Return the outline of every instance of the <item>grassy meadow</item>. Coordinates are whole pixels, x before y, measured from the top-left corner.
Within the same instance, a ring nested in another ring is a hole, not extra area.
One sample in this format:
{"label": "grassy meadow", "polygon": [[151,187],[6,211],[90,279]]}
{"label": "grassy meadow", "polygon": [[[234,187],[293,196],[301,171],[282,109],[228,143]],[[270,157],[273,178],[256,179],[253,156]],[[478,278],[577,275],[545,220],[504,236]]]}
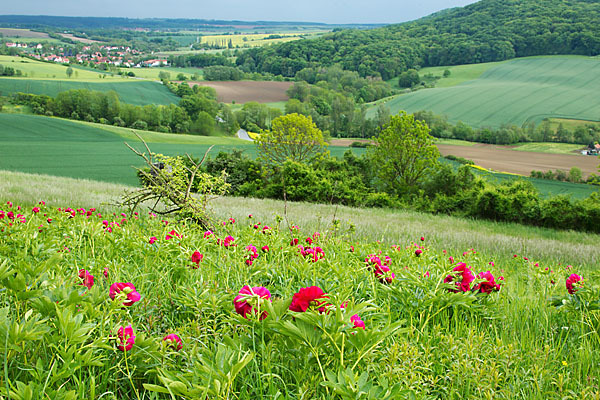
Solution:
{"label": "grassy meadow", "polygon": [[169,72],[171,80],[176,80],[179,73],[183,73],[189,79],[191,79],[191,76],[195,74],[199,76],[201,80],[203,75],[201,68],[185,67],[187,68],[165,67],[154,67],[150,68],[122,68],[121,71],[126,72],[133,72],[136,78],[140,78],[156,80],[160,80],[159,77],[161,71]]}
{"label": "grassy meadow", "polygon": [[[124,140],[143,150],[143,146],[129,129],[40,116],[17,114],[0,114],[0,139],[4,143],[0,150],[0,169],[78,178],[86,178],[108,182],[137,185],[138,181],[132,166],[142,166],[143,161],[124,145]],[[220,151],[242,150],[251,157],[256,157],[256,150],[254,144],[235,138],[166,134],[151,132],[140,132],[141,136],[149,143],[153,152],[168,155],[189,154],[200,158],[212,144],[214,147],[211,154],[215,155]],[[341,156],[348,148],[332,146],[329,150],[334,155]],[[365,149],[352,149],[360,154]]]}
{"label": "grassy meadow", "polygon": [[526,143],[518,144],[513,147],[514,150],[522,151],[547,153],[554,154],[573,154],[586,147],[582,145],[578,144],[561,143],[541,142],[534,142],[530,143]]}
{"label": "grassy meadow", "polygon": [[[480,70],[470,66],[465,68],[465,74],[474,78],[464,81],[458,85],[446,86],[444,79],[440,80],[438,88],[426,89],[398,96],[385,103],[393,115],[400,110],[411,112],[422,110],[430,110],[437,114],[447,115],[450,122],[455,123],[462,121],[474,127],[490,126],[497,127],[506,123],[520,125],[529,122],[539,123],[546,118],[562,118],[592,120],[600,118],[597,112],[600,106],[600,100],[596,94],[600,89],[600,59],[596,58],[572,56],[549,56],[516,59],[499,63],[493,66],[482,66]],[[368,115],[374,115],[376,108],[369,109]],[[455,79],[452,73],[448,79]]]}
{"label": "grassy meadow", "polygon": [[41,95],[43,94],[54,97],[60,92],[75,89],[86,89],[104,92],[111,91],[115,91],[122,102],[136,105],[159,104],[165,105],[179,102],[179,98],[160,83],[148,81],[138,81],[131,79],[118,81],[109,79],[92,81],[49,80],[18,78],[0,78],[0,92],[4,95],[8,95],[19,92]]}
{"label": "grassy meadow", "polygon": [[[40,61],[24,57],[16,56],[0,55],[0,64],[21,70],[26,78],[49,80],[55,80],[82,81],[86,82],[93,81],[97,81],[101,79],[124,80],[121,76],[112,76],[108,75],[102,79],[99,75],[105,76],[104,71],[95,71],[78,67],[74,64],[72,67],[74,71],[72,77],[68,78],[66,72],[69,67],[58,63]],[[11,78],[14,79],[24,79],[22,78]]]}
{"label": "grassy meadow", "polygon": [[212,200],[215,224],[210,234],[196,225],[149,215],[142,207],[137,215],[102,203],[115,201],[126,187],[78,180],[0,171],[0,288],[0,331],[6,339],[0,343],[5,365],[0,395],[12,398],[76,398],[137,399],[205,398],[352,399],[356,398],[383,399],[467,398],[592,399],[599,397],[600,316],[597,308],[600,292],[597,285],[598,236],[387,210],[368,210],[297,203],[230,198]]}

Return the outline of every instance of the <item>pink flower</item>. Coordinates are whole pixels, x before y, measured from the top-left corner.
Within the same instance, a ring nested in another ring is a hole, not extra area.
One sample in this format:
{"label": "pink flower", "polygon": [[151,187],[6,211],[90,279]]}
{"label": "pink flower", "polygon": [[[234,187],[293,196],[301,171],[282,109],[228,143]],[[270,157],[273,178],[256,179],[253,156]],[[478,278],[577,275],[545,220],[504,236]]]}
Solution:
{"label": "pink flower", "polygon": [[307,244],[308,243],[310,246],[312,243],[312,239],[311,237],[307,237],[305,240]]}
{"label": "pink flower", "polygon": [[105,278],[108,278],[109,271],[108,267],[105,267],[103,271],[103,274]]}
{"label": "pink flower", "polygon": [[181,350],[183,346],[182,343],[181,339],[175,334],[168,334],[170,335],[166,335],[163,339],[163,341],[167,343],[167,346],[177,351]]}
{"label": "pink flower", "polygon": [[134,284],[129,283],[118,282],[120,283],[114,283],[110,286],[109,293],[110,298],[114,300],[117,294],[122,293],[126,295],[126,299],[123,303],[124,306],[130,306],[141,299],[140,294],[136,290]]}
{"label": "pink flower", "polygon": [[174,237],[181,238],[181,235],[175,232],[175,230],[171,230],[165,237],[166,240],[169,240],[173,238]]}
{"label": "pink flower", "polygon": [[233,243],[235,239],[231,236],[229,234],[224,240],[218,239],[217,243],[222,245],[227,248],[231,246],[237,246]]}
{"label": "pink flower", "polygon": [[[454,282],[457,288],[458,289],[450,289],[450,291],[455,292],[466,292],[470,291],[470,284],[474,281],[475,277],[470,268],[465,263],[461,262],[452,270],[458,273],[457,274],[449,275],[444,279],[444,283]],[[459,277],[462,279],[454,281],[456,277],[457,278]]]}
{"label": "pink flower", "polygon": [[195,263],[197,268],[199,267],[199,263],[201,262],[203,258],[203,254],[197,251],[196,250],[192,255],[191,257],[191,261]]}
{"label": "pink flower", "polygon": [[157,239],[155,236],[151,236],[153,237],[150,237],[149,242],[149,244],[154,244]]}
{"label": "pink flower", "polygon": [[354,314],[350,319],[350,320],[353,324],[355,328],[362,328],[363,330],[365,329],[365,325],[364,323],[357,314]]}
{"label": "pink flower", "polygon": [[479,279],[485,280],[481,282],[474,287],[473,286],[473,291],[483,293],[489,294],[493,291],[497,291],[500,290],[500,284],[497,284],[494,277],[490,271],[482,272],[476,276]]}
{"label": "pink flower", "polygon": [[213,232],[209,230],[207,231],[205,231],[203,235],[203,239],[204,237],[205,239],[211,236],[212,234],[213,236]]}
{"label": "pink flower", "polygon": [[262,232],[264,234],[270,234],[272,231],[270,227],[265,225],[264,227],[263,225]]}
{"label": "pink flower", "polygon": [[260,312],[259,320],[262,320],[266,318],[268,314],[262,306],[265,300],[270,300],[271,294],[265,287],[255,287],[251,288],[246,284],[239,292],[238,296],[234,297],[234,305],[236,312],[245,318],[249,318],[248,314],[256,315]]}
{"label": "pink flower", "polygon": [[135,342],[135,337],[131,324],[126,327],[121,326],[118,331],[118,337],[117,348],[122,351],[127,351],[131,350]]}
{"label": "pink flower", "polygon": [[324,293],[320,287],[316,286],[310,286],[312,287],[301,288],[298,292],[294,294],[289,310],[297,312],[305,312],[309,309],[314,309],[319,311],[319,313],[324,313],[326,310],[327,303],[325,299],[328,299],[328,295]]}
{"label": "pink flower", "polygon": [[421,249],[417,249],[416,251],[415,249],[415,254],[418,258],[422,253],[423,251]]}
{"label": "pink flower", "polygon": [[324,252],[321,247],[309,248],[311,247],[304,248],[301,246],[299,246],[301,254],[304,257],[310,256],[310,261],[315,262],[319,260],[325,256]]}
{"label": "pink flower", "polygon": [[264,252],[269,252],[269,246],[267,245],[264,246],[260,249]]}
{"label": "pink flower", "polygon": [[290,243],[290,246],[294,246],[298,245],[298,240],[297,238],[293,238]]}
{"label": "pink flower", "polygon": [[253,262],[258,256],[257,250],[255,246],[253,245],[248,245],[246,248],[246,250],[248,254],[247,258],[245,261],[247,265],[252,265]]}
{"label": "pink flower", "polygon": [[253,218],[253,216],[254,215],[250,214],[249,213],[248,218]]}
{"label": "pink flower", "polygon": [[[579,287],[583,286],[582,277],[576,274],[571,274],[566,280],[566,287],[568,291],[569,294],[574,294],[578,289]],[[574,284],[577,284],[577,285],[574,286]],[[580,283],[578,284],[578,282],[582,282]]]}
{"label": "pink flower", "polygon": [[89,289],[91,289],[94,284],[94,276],[89,273],[89,271],[80,268],[78,276],[82,279],[82,283],[79,284],[85,286]]}
{"label": "pink flower", "polygon": [[373,254],[370,254],[365,260],[368,266],[372,269],[375,276],[379,278],[380,282],[385,283],[391,283],[395,277],[395,273],[390,273],[390,269],[388,265],[391,260],[390,258],[386,256],[386,262],[384,263],[381,262],[380,258]]}
{"label": "pink flower", "polygon": [[33,210],[32,208],[33,213],[36,213],[40,212],[40,208],[38,207],[33,207]]}

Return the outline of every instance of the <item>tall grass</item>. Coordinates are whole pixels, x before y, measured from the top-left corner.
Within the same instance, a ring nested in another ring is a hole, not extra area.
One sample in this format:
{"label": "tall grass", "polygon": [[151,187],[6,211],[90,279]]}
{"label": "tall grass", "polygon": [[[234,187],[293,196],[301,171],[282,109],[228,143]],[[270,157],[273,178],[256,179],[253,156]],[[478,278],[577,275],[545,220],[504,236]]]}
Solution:
{"label": "tall grass", "polygon": [[[246,218],[250,213],[260,220],[268,220],[279,214],[292,224],[307,226],[318,231],[331,226],[334,219],[352,223],[360,237],[370,240],[379,240],[390,244],[406,242],[407,238],[426,236],[429,244],[446,250],[463,251],[473,248],[490,256],[512,257],[515,253],[552,263],[575,264],[592,268],[600,262],[600,235],[570,231],[561,231],[509,223],[502,223],[428,214],[404,210],[374,209],[364,209],[341,206],[249,198],[222,197],[212,202],[211,206],[218,217]],[[63,206],[68,205],[87,208],[94,207],[99,204],[112,205],[118,203],[122,194],[135,188],[127,186],[94,181],[4,171],[0,171],[0,204],[9,200],[23,204],[34,204],[43,199],[53,206]]]}

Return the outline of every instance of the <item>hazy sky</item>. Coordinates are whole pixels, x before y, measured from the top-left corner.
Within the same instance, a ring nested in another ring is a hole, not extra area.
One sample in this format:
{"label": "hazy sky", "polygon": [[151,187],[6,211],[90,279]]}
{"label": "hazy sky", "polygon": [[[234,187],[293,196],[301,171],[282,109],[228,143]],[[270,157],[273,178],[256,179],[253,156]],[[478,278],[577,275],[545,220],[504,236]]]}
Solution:
{"label": "hazy sky", "polygon": [[117,0],[3,0],[0,14],[87,16],[144,18],[158,17],[173,18],[189,18],[253,21],[261,20],[276,21],[300,21],[334,23],[392,23],[413,20],[439,10],[473,3],[478,0],[257,0],[253,1],[245,0]]}

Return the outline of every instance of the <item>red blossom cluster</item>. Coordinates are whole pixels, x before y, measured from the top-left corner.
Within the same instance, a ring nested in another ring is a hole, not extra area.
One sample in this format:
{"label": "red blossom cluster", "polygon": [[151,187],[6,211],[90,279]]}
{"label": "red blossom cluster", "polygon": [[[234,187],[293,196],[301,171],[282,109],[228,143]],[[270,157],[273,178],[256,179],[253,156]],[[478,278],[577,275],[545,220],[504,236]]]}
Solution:
{"label": "red blossom cluster", "polygon": [[365,259],[365,263],[367,264],[368,268],[372,270],[376,277],[383,283],[391,283],[395,277],[395,273],[390,273],[390,267],[391,259],[389,256],[385,256],[383,263],[378,256],[374,254],[369,254]]}
{"label": "red blossom cluster", "polygon": [[[444,280],[444,283],[454,283],[455,287],[448,290],[454,292],[467,292],[471,291],[479,293],[489,294],[493,291],[499,291],[501,287],[501,284],[496,282],[494,277],[490,271],[481,272],[477,276],[472,272],[471,267],[466,265],[464,262],[459,262],[452,270],[456,273],[448,275]],[[471,284],[475,281],[476,278],[481,281],[471,288]],[[504,277],[498,277],[499,281],[503,281]]]}
{"label": "red blossom cluster", "polygon": [[309,247],[304,247],[300,245],[298,247],[300,253],[304,258],[308,258],[310,261],[315,262],[321,259],[325,256],[325,254],[322,248],[317,246],[313,248]]}

